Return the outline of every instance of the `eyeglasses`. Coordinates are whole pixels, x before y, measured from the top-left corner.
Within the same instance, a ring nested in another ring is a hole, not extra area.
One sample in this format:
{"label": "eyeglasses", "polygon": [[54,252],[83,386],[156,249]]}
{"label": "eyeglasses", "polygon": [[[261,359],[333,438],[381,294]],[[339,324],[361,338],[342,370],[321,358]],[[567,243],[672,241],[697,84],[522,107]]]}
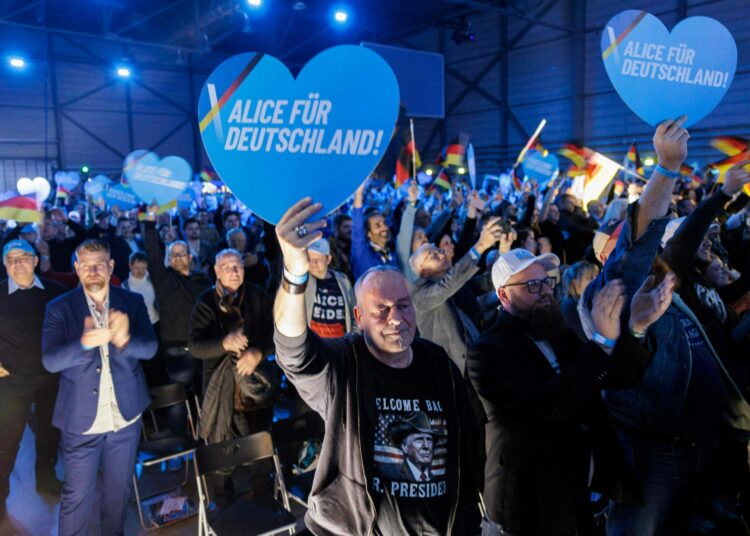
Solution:
{"label": "eyeglasses", "polygon": [[233,272],[239,273],[243,271],[243,267],[238,264],[227,264],[223,265],[217,265],[215,268],[223,273],[235,273]]}
{"label": "eyeglasses", "polygon": [[179,258],[188,257],[189,255],[189,253],[183,252],[184,253],[172,252],[174,253],[170,253],[170,258]]}
{"label": "eyeglasses", "polygon": [[32,262],[34,256],[29,254],[24,254],[26,255],[22,255],[14,257],[6,257],[5,262],[7,265],[12,266],[17,264],[21,264],[28,263]]}
{"label": "eyeglasses", "polygon": [[543,285],[545,285],[552,289],[554,289],[557,285],[557,278],[550,276],[543,279],[534,279],[523,282],[516,283],[504,285],[503,287],[526,285],[528,292],[532,294],[540,294],[542,290]]}
{"label": "eyeglasses", "polygon": [[424,258],[421,263],[419,267],[421,269],[426,261],[430,259],[435,260],[440,260],[440,258],[446,254],[443,248],[435,247],[430,250]]}

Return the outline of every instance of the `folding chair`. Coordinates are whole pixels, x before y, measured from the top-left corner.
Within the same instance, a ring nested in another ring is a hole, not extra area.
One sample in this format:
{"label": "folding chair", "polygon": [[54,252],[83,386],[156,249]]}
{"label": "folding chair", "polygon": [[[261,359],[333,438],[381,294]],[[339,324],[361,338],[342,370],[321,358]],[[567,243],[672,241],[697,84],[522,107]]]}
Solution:
{"label": "folding chair", "polygon": [[[313,438],[322,440],[324,433],[324,422],[317,413],[310,411],[287,419],[282,419],[273,423],[271,427],[271,432],[278,456],[280,450],[285,460],[296,456],[304,441]],[[282,467],[287,485],[287,497],[302,505],[307,507],[307,498],[310,492],[315,471],[310,471],[296,475],[292,474],[291,467],[287,464]],[[281,493],[281,489],[275,489],[275,496]]]}
{"label": "folding chair", "polygon": [[[144,469],[149,467],[156,466],[177,458],[183,458],[185,473],[181,486],[187,484],[189,476],[189,456],[195,452],[195,448],[200,444],[196,438],[196,429],[187,395],[184,386],[178,382],[150,389],[151,403],[147,409],[151,419],[154,430],[150,435],[146,430],[146,426],[142,423],[142,440],[139,446],[137,458],[137,465]],[[155,413],[160,410],[176,407],[183,404],[186,411],[190,435],[186,436],[181,435],[176,431],[159,429]],[[160,494],[167,490],[150,492],[148,496],[141,496],[141,491],[138,486],[138,470],[133,475],[133,480],[137,507],[141,525],[146,530],[156,529],[164,525],[147,525],[142,508],[141,501]]]}
{"label": "folding chair", "polygon": [[[255,434],[214,444],[199,446],[196,450],[194,458],[196,480],[199,496],[199,536],[260,536],[274,534],[284,531],[294,534],[297,521],[290,511],[289,502],[286,495],[286,487],[271,436],[268,432],[260,432]],[[242,465],[250,465],[269,458],[273,459],[275,485],[282,489],[282,504],[272,498],[247,500],[241,497],[231,504],[208,512],[210,500],[206,476],[220,471],[225,472]]]}

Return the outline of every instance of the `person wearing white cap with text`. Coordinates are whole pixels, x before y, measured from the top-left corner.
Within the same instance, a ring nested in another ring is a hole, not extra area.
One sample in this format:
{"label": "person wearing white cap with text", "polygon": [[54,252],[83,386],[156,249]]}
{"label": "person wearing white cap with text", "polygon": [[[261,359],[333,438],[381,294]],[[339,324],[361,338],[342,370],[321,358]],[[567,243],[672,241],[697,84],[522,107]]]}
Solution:
{"label": "person wearing white cap with text", "polygon": [[[602,387],[625,388],[637,382],[649,364],[651,355],[646,346],[620,326],[628,325],[640,329],[650,324],[664,309],[655,307],[662,292],[671,295],[671,287],[665,284],[652,290],[642,287],[632,300],[627,324],[620,318],[625,304],[624,287],[620,281],[614,281],[602,289],[595,299],[592,317],[596,329],[595,342],[583,344],[567,326],[554,297],[559,259],[553,254],[534,255],[524,249],[514,249],[499,256],[492,269],[492,280],[501,305],[496,324],[471,347],[467,362],[468,374],[487,412],[486,437],[487,453],[484,494],[488,517],[483,524],[483,535],[543,534],[547,536],[573,534],[591,520],[586,510],[592,456],[597,470],[593,475],[592,488],[616,499],[638,497],[616,438],[609,427],[599,391]],[[626,497],[613,497],[612,489],[618,489]]]}
{"label": "person wearing white cap with text", "polygon": [[348,333],[358,331],[354,318],[353,310],[355,303],[353,288],[346,275],[330,268],[332,258],[330,245],[327,239],[321,238],[309,245],[307,250],[310,264],[310,273],[311,277],[306,289],[306,307],[308,326],[320,336],[324,338],[341,337]]}

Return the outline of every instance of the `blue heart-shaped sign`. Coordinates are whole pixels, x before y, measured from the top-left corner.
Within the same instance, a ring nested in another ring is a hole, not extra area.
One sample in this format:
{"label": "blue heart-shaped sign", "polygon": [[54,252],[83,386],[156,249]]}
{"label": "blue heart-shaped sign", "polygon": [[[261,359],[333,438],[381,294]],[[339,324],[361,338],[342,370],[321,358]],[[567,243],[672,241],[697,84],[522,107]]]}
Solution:
{"label": "blue heart-shaped sign", "polygon": [[726,27],[714,19],[700,16],[687,18],[676,25],[670,33],[658,18],[644,11],[628,10],[615,15],[607,24],[601,38],[602,56],[607,73],[618,94],[637,116],[653,126],[666,119],[687,115],[685,127],[698,122],[711,112],[723,98],[733,79],[737,63],[737,49],[734,39]]}
{"label": "blue heart-shaped sign", "polygon": [[123,211],[127,211],[137,207],[140,201],[137,196],[129,186],[121,184],[117,184],[109,187],[104,196],[105,203],[110,207],[118,206]]}
{"label": "blue heart-shaped sign", "polygon": [[189,163],[182,158],[175,156],[169,156],[161,159],[155,153],[149,152],[144,154],[142,150],[138,150],[135,155],[129,155],[126,159],[125,167],[123,171],[128,184],[143,202],[150,204],[154,202],[159,205],[165,205],[176,199],[184,191],[192,177],[192,169]]}
{"label": "blue heart-shaped sign", "polygon": [[549,152],[545,155],[541,152],[537,150],[530,150],[522,164],[524,173],[527,178],[536,180],[539,186],[543,187],[545,185],[559,173],[559,162],[557,158],[553,153]]}
{"label": "blue heart-shaped sign", "polygon": [[328,49],[310,60],[295,79],[280,60],[260,53],[244,53],[226,60],[212,72],[202,90],[198,109],[201,133],[205,148],[214,168],[222,180],[245,205],[265,220],[275,224],[290,205],[306,195],[323,204],[322,213],[328,213],[344,202],[377,165],[386,150],[398,115],[399,93],[397,81],[388,64],[374,52],[364,47],[346,45]]}

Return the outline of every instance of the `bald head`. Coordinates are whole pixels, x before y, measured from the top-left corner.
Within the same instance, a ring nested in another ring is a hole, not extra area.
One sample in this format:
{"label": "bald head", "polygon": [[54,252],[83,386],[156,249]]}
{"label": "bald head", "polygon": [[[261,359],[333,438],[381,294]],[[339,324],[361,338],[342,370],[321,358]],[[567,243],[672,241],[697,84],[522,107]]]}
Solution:
{"label": "bald head", "polygon": [[408,350],[416,332],[416,313],[413,305],[411,287],[405,276],[393,267],[379,266],[370,269],[359,278],[355,285],[356,305],[354,313],[358,327],[365,337],[369,348],[377,357],[385,362],[392,356],[399,355]]}

